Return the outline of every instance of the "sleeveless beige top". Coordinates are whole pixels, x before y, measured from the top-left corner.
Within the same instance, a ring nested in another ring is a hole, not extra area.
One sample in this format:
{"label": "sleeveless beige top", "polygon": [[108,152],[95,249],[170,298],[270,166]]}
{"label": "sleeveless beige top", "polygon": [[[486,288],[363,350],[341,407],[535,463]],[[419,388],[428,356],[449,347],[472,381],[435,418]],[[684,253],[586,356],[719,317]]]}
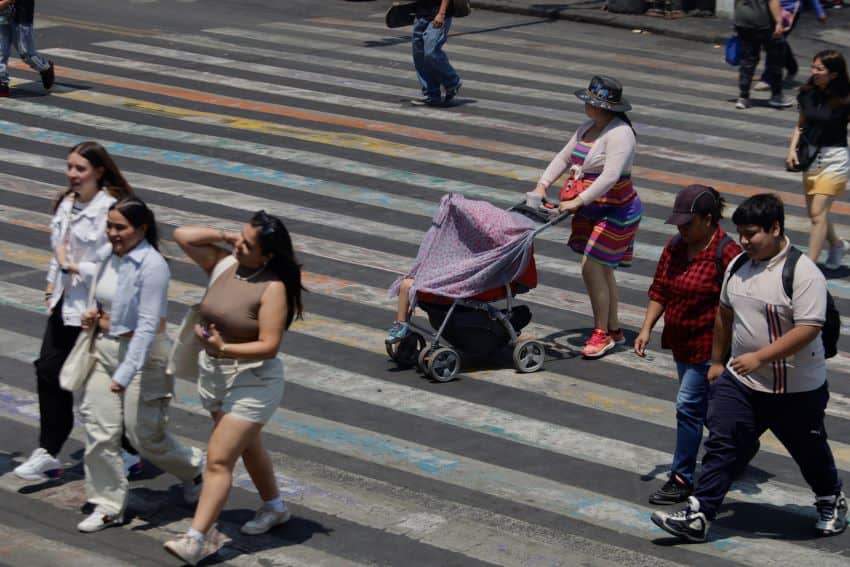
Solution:
{"label": "sleeveless beige top", "polygon": [[262,296],[270,282],[277,281],[277,277],[272,271],[266,270],[250,280],[236,278],[238,264],[234,264],[217,278],[209,288],[200,305],[199,311],[203,324],[207,325],[211,323],[215,325],[225,342],[240,343],[256,341],[259,337],[258,313]]}

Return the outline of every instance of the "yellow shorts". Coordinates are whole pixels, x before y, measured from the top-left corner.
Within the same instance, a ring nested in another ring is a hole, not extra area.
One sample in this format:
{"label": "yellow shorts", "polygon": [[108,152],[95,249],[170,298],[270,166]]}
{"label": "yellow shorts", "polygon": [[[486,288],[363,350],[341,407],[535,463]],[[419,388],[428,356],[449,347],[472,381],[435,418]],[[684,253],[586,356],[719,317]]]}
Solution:
{"label": "yellow shorts", "polygon": [[808,171],[803,173],[803,183],[805,195],[813,195],[817,194],[833,196],[839,196],[845,191],[848,179],[848,170],[850,170],[850,161],[847,147],[823,147],[820,151]]}

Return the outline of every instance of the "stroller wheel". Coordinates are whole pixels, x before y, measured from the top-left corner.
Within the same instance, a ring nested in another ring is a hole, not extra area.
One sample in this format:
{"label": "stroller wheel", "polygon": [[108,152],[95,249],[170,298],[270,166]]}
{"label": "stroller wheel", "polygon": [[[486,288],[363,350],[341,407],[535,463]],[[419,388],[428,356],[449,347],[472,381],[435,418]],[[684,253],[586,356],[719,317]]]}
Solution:
{"label": "stroller wheel", "polygon": [[458,372],[460,368],[460,357],[458,353],[452,349],[443,347],[445,348],[439,348],[432,352],[428,357],[428,372],[434,379],[440,382],[447,382],[452,380]]}
{"label": "stroller wheel", "polygon": [[518,343],[515,347],[513,353],[513,359],[515,367],[520,373],[528,373],[540,370],[543,366],[545,359],[545,347],[541,342],[534,340],[526,340]]}
{"label": "stroller wheel", "polygon": [[409,334],[400,341],[392,344],[386,344],[386,349],[390,358],[400,366],[412,366],[416,364],[420,351],[426,346],[426,342],[423,336],[418,333],[414,332]]}
{"label": "stroller wheel", "polygon": [[429,372],[428,367],[429,358],[431,350],[432,350],[430,346],[426,344],[419,352],[417,363],[418,363],[418,368],[423,374],[427,374]]}

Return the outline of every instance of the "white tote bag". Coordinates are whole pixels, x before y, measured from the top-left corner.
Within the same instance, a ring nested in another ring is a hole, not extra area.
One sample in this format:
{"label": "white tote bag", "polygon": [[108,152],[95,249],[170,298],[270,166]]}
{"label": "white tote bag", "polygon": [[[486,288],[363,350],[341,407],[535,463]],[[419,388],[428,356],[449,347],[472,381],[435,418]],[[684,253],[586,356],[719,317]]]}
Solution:
{"label": "white tote bag", "polygon": [[[199,374],[198,357],[203,347],[195,333],[194,326],[200,323],[199,303],[190,307],[181,323],[170,353],[165,374],[190,380],[195,380]],[[207,289],[217,280],[219,276],[235,264],[237,260],[230,254],[217,263],[211,274]]]}
{"label": "white tote bag", "polygon": [[[59,377],[60,388],[72,392],[81,388],[87,380],[95,362],[94,345],[98,328],[96,324],[90,328],[81,331],[75,344],[62,366]],[[87,304],[87,309],[93,309],[95,305],[94,297],[97,282],[105,267],[107,262],[111,261],[111,255],[101,265],[90,286]]]}

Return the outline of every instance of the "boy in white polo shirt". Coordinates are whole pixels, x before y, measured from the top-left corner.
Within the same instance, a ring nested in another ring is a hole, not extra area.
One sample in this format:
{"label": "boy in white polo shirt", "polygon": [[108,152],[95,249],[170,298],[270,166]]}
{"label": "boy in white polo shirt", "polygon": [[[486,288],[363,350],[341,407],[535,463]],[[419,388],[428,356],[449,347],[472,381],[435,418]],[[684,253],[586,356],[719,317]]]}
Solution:
{"label": "boy in white polo shirt", "polygon": [[[819,518],[814,529],[822,536],[842,533],[847,526],[847,504],[824,427],[824,413],[829,396],[823,345],[819,334],[826,318],[827,293],[826,280],[815,264],[803,254],[797,261],[793,277],[793,295],[789,298],[783,289],[782,271],[792,245],[784,232],[784,209],[781,201],[773,194],[759,194],[745,200],[731,217],[737,226],[740,243],[748,259],[739,265],[737,259],[730,262],[722,290],[714,331],[711,366],[709,370],[709,405],[706,423],[709,433],[697,487],[686,508],[674,513],[654,512],[652,521],[666,531],[688,541],[705,542],[708,530],[736,474],[752,455],[752,449],[764,431],[770,429],[783,444],[800,467],[802,474],[815,493]],[[731,345],[731,359],[725,361]]]}

